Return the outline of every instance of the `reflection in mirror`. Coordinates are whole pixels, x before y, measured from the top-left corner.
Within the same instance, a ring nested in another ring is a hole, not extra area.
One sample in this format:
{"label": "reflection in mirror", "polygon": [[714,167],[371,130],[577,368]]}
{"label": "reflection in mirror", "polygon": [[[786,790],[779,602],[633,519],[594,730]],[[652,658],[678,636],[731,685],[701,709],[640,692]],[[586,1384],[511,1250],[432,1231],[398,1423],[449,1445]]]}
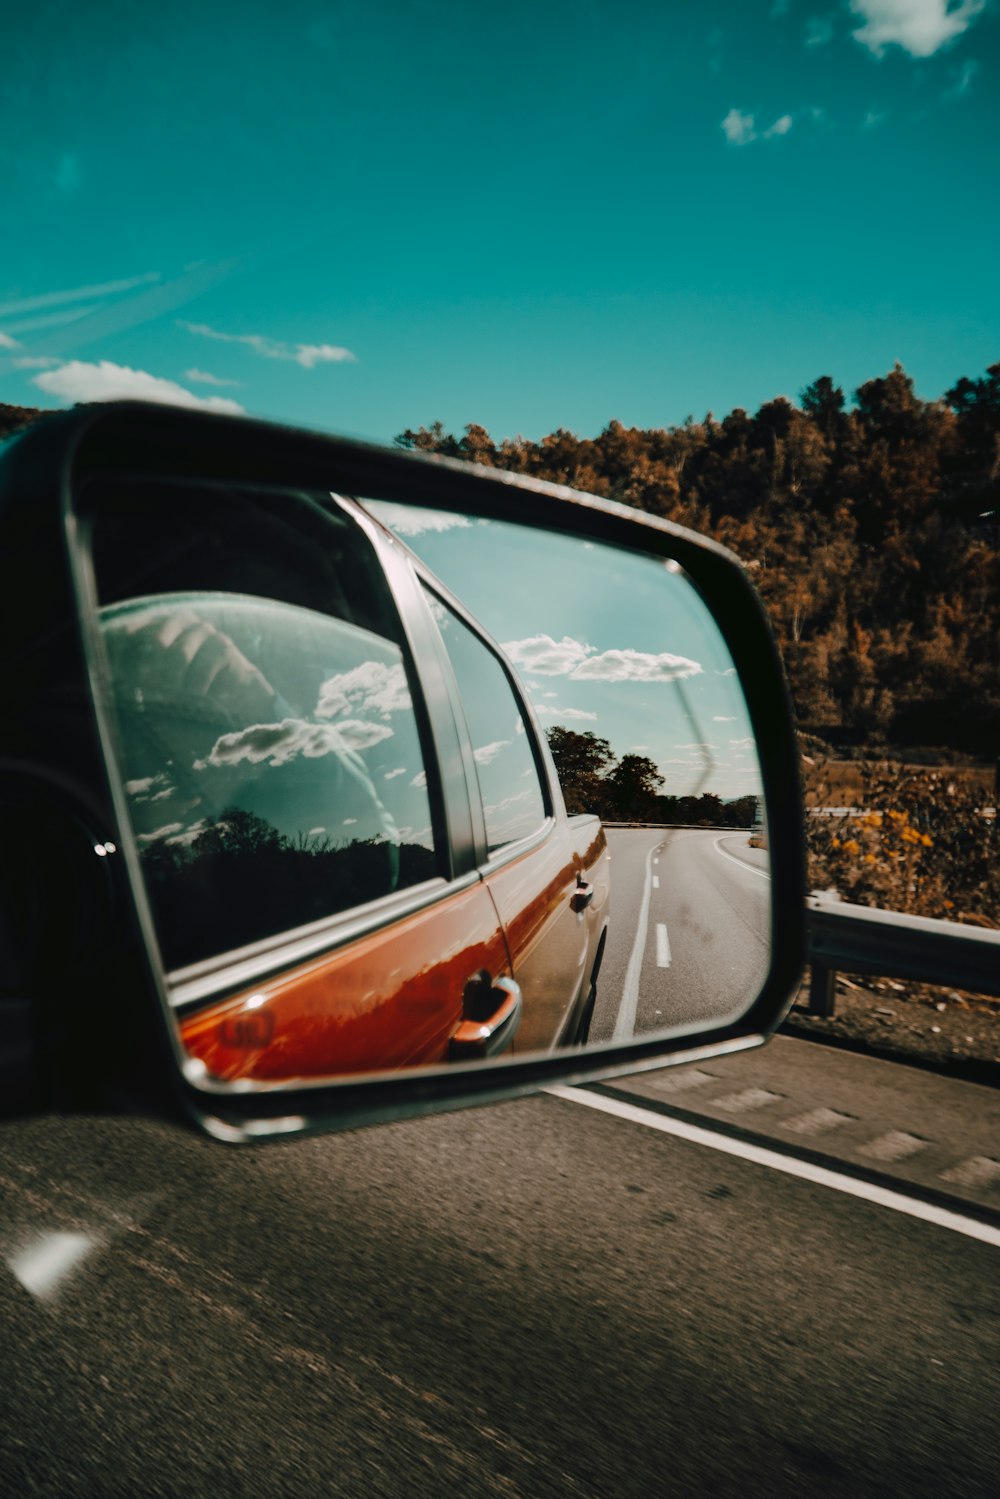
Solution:
{"label": "reflection in mirror", "polygon": [[764,984],[770,961],[771,919],[769,864],[761,773],[744,694],[728,649],[708,607],[677,565],[559,534],[379,502],[367,504],[470,609],[515,665],[551,753],[569,813],[598,813],[611,851],[612,915],[588,1039],[597,1043],[734,1018],[745,1010]]}
{"label": "reflection in mirror", "polygon": [[[91,549],[98,597],[100,705],[114,759],[136,896],[190,1073],[246,1083],[319,1079],[669,1033],[737,1017],[757,996],[769,966],[770,893],[759,767],[740,682],[710,611],[677,565],[569,536],[382,503],[219,484],[99,483],[92,501]],[[400,539],[426,564],[418,579],[400,556]]]}

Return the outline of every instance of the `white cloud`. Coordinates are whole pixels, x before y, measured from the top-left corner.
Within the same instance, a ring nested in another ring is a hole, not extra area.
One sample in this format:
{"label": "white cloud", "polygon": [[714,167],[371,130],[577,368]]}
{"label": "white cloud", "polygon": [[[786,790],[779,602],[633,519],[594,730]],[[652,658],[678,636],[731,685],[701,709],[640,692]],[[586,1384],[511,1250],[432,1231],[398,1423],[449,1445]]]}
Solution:
{"label": "white cloud", "polygon": [[7,329],[19,333],[25,333],[62,325],[82,320],[99,310],[99,304],[87,304],[76,308],[63,308],[55,312],[19,319],[12,323],[7,321]]}
{"label": "white cloud", "polygon": [[745,114],[733,107],[721,123],[721,127],[731,145],[744,146],[760,138],[771,139],[786,135],[791,129],[794,123],[792,115],[787,113],[777,118],[759,137],[755,125],[755,115]]}
{"label": "white cloud", "polygon": [[702,665],[689,659],[666,652],[654,654],[628,649],[613,649],[588,658],[569,674],[573,680],[608,681],[634,681],[648,683],[662,683],[685,679],[701,673]]}
{"label": "white cloud", "polygon": [[400,535],[413,536],[431,532],[442,532],[455,528],[470,528],[472,523],[468,518],[439,511],[419,509],[386,501],[370,502],[370,507],[380,521],[387,527]]}
{"label": "white cloud", "polygon": [[174,835],[167,837],[166,842],[171,845],[188,845],[194,842],[206,828],[208,824],[207,819],[203,817]]}
{"label": "white cloud", "polygon": [[474,758],[476,763],[483,766],[491,764],[502,749],[510,745],[513,741],[506,740],[502,741],[495,741],[474,750]]}
{"label": "white cloud", "polygon": [[805,25],[805,45],[810,48],[814,48],[826,45],[832,41],[834,33],[833,16],[814,16],[807,18]]}
{"label": "white cloud", "polygon": [[540,715],[575,720],[587,720],[596,721],[598,716],[596,713],[572,708],[561,708],[553,705],[545,704],[535,709]]}
{"label": "white cloud", "polygon": [[360,714],[376,713],[384,717],[411,707],[411,700],[407,685],[403,666],[399,664],[390,666],[376,661],[368,661],[349,671],[335,675],[321,684],[319,700],[315,711],[318,718],[330,718],[345,711]]}
{"label": "white cloud", "polygon": [[61,363],[59,359],[47,356],[21,356],[13,358],[11,362],[13,367],[19,369],[49,369],[57,366]]}
{"label": "white cloud", "polygon": [[215,387],[238,387],[242,383],[236,380],[218,377],[211,373],[194,367],[185,371],[184,378],[191,383],[206,384]]}
{"label": "white cloud", "polygon": [[975,59],[967,59],[960,69],[955,70],[953,84],[945,92],[943,96],[946,100],[957,99],[966,95],[970,90],[974,79],[980,68],[979,62]]}
{"label": "white cloud", "polygon": [[387,781],[397,778],[398,776],[406,774],[406,767],[400,767],[384,774],[383,779]]}
{"label": "white cloud", "polygon": [[426,787],[427,783],[426,771],[420,771],[409,783],[411,787],[416,787],[421,788]]}
{"label": "white cloud", "polygon": [[667,682],[697,675],[703,670],[699,663],[671,653],[649,653],[627,648],[596,652],[594,647],[565,636],[558,642],[544,634],[517,641],[506,642],[503,647],[514,663],[526,671],[541,676],[565,676],[574,681],[618,681]]}
{"label": "white cloud", "polygon": [[152,776],[125,781],[124,788],[126,793],[136,801],[142,801],[147,800],[154,801],[166,799],[174,794],[175,789],[168,776],[161,772]]}
{"label": "white cloud", "polygon": [[756,138],[756,133],[754,127],[754,116],[750,114],[744,114],[738,109],[734,107],[728,113],[721,123],[721,127],[729,143],[738,146],[747,144]]}
{"label": "white cloud", "polygon": [[729,739],[729,745],[735,749],[747,749],[752,748],[755,744],[755,740],[753,736],[741,737],[743,738]]}
{"label": "white cloud", "polygon": [[126,292],[141,286],[147,286],[162,280],[159,271],[112,282],[88,285],[71,290],[52,292],[10,300],[0,305],[0,316],[15,315],[61,304]]}
{"label": "white cloud", "polygon": [[311,369],[321,363],[357,362],[357,356],[348,348],[326,344],[293,344],[256,334],[239,335],[222,332],[204,324],[197,324],[181,320],[178,325],[195,335],[223,342],[247,346],[262,357],[295,362],[304,368]]}
{"label": "white cloud", "polygon": [[527,673],[532,673],[542,676],[558,676],[569,675],[594,649],[568,636],[557,642],[550,635],[544,634],[505,643],[503,648],[515,664]]}
{"label": "white cloud", "polygon": [[866,114],[861,127],[864,130],[870,130],[875,128],[883,122],[887,117],[887,113],[874,110],[869,110]]}
{"label": "white cloud", "polygon": [[850,0],[852,11],[865,23],[853,33],[854,38],[880,58],[888,45],[898,45],[914,57],[927,58],[962,35],[985,7],[985,0],[963,0],[956,6],[949,0]]}
{"label": "white cloud", "polygon": [[151,832],[137,835],[137,841],[141,843],[150,843],[173,834],[180,833],[184,825],[178,821],[163,826]]}
{"label": "white cloud", "polygon": [[392,735],[392,730],[383,725],[348,720],[335,726],[310,723],[302,720],[286,719],[278,723],[253,725],[243,730],[221,736],[217,739],[207,759],[194,762],[195,770],[233,765],[246,761],[252,764],[268,763],[272,768],[287,763],[300,755],[310,760],[330,754],[364,750]]}
{"label": "white cloud", "polygon": [[4,332],[0,331],[0,348],[11,349],[20,347],[19,342]]}
{"label": "white cloud", "polygon": [[319,836],[325,834],[326,828],[322,826],[318,826],[308,830],[307,836],[310,837]]}
{"label": "white cloud", "polygon": [[72,401],[100,402],[126,398],[133,398],[165,404],[242,415],[243,409],[238,403],[223,397],[199,397],[173,381],[157,377],[147,372],[117,365],[108,361],[93,364],[74,360],[33,378],[33,383],[44,392]]}
{"label": "white cloud", "polygon": [[718,715],[713,717],[712,721],[720,723],[734,722],[736,721],[735,716],[728,716]]}

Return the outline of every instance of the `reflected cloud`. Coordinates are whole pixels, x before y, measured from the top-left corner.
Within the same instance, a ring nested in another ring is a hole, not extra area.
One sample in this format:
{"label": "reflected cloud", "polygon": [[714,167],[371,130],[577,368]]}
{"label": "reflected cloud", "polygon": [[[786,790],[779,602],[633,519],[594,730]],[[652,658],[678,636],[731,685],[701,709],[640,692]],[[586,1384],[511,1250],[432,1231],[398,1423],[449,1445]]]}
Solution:
{"label": "reflected cloud", "polygon": [[194,761],[194,770],[234,765],[244,761],[254,764],[266,762],[274,768],[300,756],[309,759],[364,750],[394,735],[393,731],[384,725],[348,719],[336,725],[312,723],[296,719],[286,719],[279,723],[253,725],[241,731],[220,736],[206,759]]}
{"label": "reflected cloud", "polygon": [[346,711],[357,713],[377,713],[384,716],[411,709],[411,700],[402,663],[390,666],[376,661],[368,661],[353,669],[329,678],[321,684],[316,713],[319,718],[329,718]]}
{"label": "reflected cloud", "polygon": [[547,635],[542,634],[521,640],[505,642],[503,648],[517,667],[540,676],[567,676],[570,680],[585,681],[664,683],[681,680],[703,673],[700,663],[670,652],[650,653],[628,648],[611,649],[599,652],[592,646],[567,636],[558,641]]}
{"label": "reflected cloud", "polygon": [[371,505],[382,523],[401,536],[414,536],[426,533],[443,532],[456,528],[472,528],[472,522],[468,517],[432,510],[421,510],[387,501],[380,501]]}
{"label": "reflected cloud", "polygon": [[485,766],[491,764],[501,750],[511,744],[511,739],[492,742],[474,750],[474,758],[477,764]]}
{"label": "reflected cloud", "polygon": [[598,717],[597,713],[571,708],[562,708],[547,704],[536,707],[536,713],[545,716],[551,716],[569,720],[587,720],[596,721]]}

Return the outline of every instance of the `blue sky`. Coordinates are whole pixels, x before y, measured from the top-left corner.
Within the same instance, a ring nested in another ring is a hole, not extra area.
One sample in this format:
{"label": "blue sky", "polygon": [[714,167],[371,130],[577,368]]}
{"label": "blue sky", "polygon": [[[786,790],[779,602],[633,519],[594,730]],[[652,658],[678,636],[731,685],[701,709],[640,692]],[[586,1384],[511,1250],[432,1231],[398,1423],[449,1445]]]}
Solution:
{"label": "blue sky", "polygon": [[760,769],[743,692],[728,650],[708,609],[683,573],[659,561],[564,535],[378,502],[368,502],[382,521],[396,531],[495,637],[517,669],[543,729],[558,726],[607,739],[616,758],[632,752],[652,760],[664,778],[663,791],[676,796],[712,793],[727,798],[761,793]]}
{"label": "blue sky", "polygon": [[0,109],[0,177],[5,223],[0,269],[0,401],[51,406],[127,393],[199,403],[387,441],[408,424],[482,422],[494,436],[540,436],[560,426],[591,436],[612,420],[653,427],[762,403],[827,373],[849,391],[901,360],[926,399],[1000,358],[1000,161],[1000,0],[720,0],[720,4],[509,0],[500,8],[415,0],[158,5],[40,0],[5,21]]}

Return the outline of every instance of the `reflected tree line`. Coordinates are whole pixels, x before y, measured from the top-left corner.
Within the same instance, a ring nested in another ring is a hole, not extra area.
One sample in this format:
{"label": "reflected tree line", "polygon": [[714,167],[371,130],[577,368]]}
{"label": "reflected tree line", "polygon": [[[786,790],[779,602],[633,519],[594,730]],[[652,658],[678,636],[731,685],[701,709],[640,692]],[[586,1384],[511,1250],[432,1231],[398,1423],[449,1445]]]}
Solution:
{"label": "reflected tree line", "polygon": [[327,836],[285,835],[265,819],[242,808],[231,805],[206,822],[205,827],[190,843],[162,837],[142,850],[141,862],[167,967],[177,968],[218,952],[239,948],[269,935],[299,927],[433,877],[438,872],[433,852],[421,845],[371,837],[339,843]]}
{"label": "reflected tree line", "polygon": [[569,814],[591,812],[608,822],[647,822],[656,824],[748,828],[755,826],[760,799],[749,794],[728,802],[713,794],[675,796],[663,794],[664,778],[650,757],[629,753],[616,760],[609,741],[589,731],[578,732],[557,725],[548,731],[547,737]]}

